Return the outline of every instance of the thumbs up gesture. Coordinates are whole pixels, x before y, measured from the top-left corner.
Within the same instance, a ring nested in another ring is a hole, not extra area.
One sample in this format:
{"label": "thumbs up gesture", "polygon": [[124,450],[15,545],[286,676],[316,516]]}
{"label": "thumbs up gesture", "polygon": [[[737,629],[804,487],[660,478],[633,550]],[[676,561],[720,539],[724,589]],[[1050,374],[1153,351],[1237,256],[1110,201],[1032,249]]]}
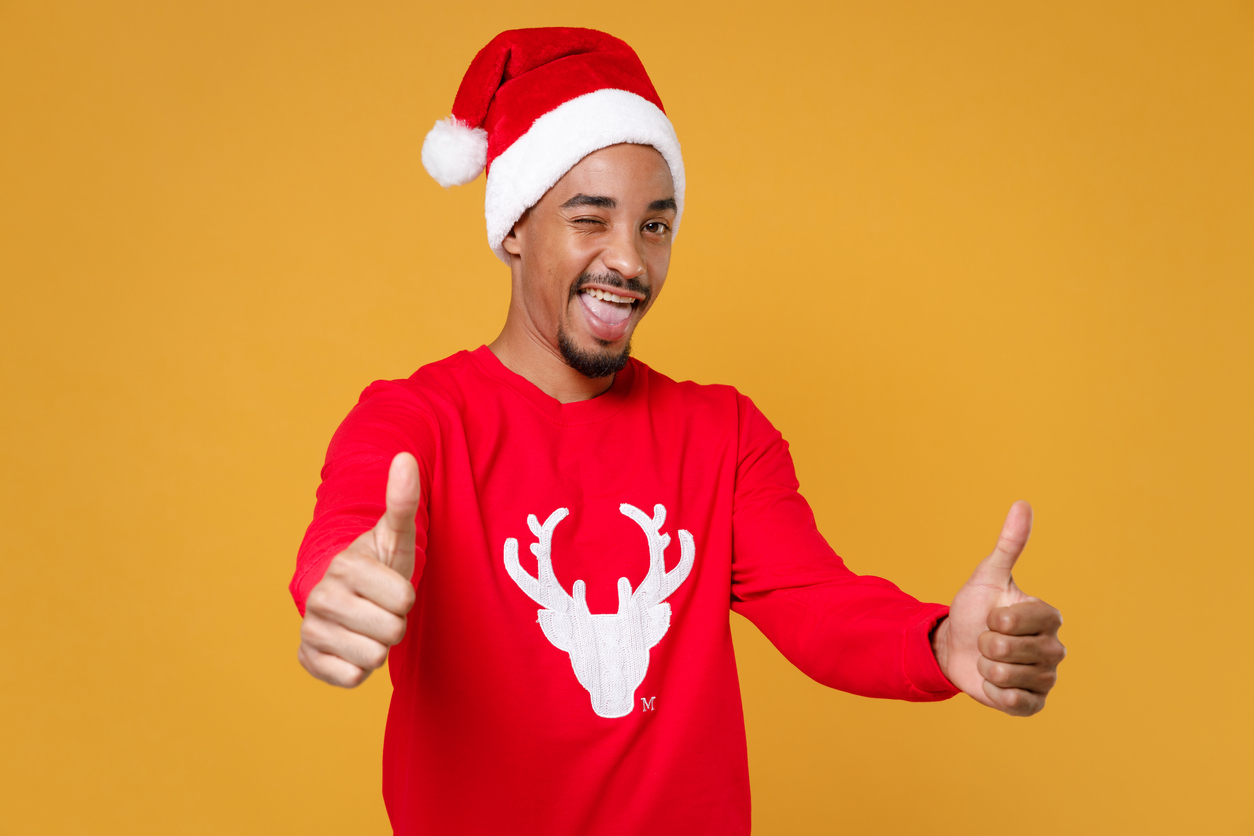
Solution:
{"label": "thumbs up gesture", "polygon": [[1062,621],[1060,613],[1049,605],[1022,592],[1013,581],[1012,570],[1028,540],[1032,522],[1031,506],[1021,501],[1011,506],[994,551],[978,565],[970,578],[955,596],[948,616],[934,632],[932,642],[937,661],[950,682],[981,703],[1015,716],[1028,716],[1041,710],[1057,676],[1056,668],[1067,652],[1056,636]]}
{"label": "thumbs up gesture", "polygon": [[417,461],[408,453],[400,453],[391,462],[386,491],[386,511],[379,521],[331,561],[322,580],[309,592],[297,659],[316,678],[341,687],[356,687],[386,661],[389,648],[402,640],[406,627],[406,616],[416,600],[411,578],[414,569],[416,528],[415,519],[419,504],[420,484]]}

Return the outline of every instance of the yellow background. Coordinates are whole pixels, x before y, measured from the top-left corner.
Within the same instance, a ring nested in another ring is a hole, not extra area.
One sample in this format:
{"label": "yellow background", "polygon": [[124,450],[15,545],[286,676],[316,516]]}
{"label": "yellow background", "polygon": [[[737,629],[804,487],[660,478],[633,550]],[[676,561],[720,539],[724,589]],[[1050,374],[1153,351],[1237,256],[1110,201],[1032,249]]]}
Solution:
{"label": "yellow background", "polygon": [[735,622],[750,742],[756,833],[1254,833],[1250,649],[1254,260],[1254,5],[1249,2],[891,2],[575,5],[562,3],[66,2],[0,0],[0,636],[0,829],[7,833],[365,833],[387,828],[378,789],[387,676],[347,693],[314,682],[295,663],[298,617],[285,592],[328,437],[365,385],[494,338],[506,312],[507,276],[484,244],[482,182],[445,192],[422,171],[418,153],[426,129],[447,112],[468,59],[501,28],[559,23],[604,28],[633,43],[650,71],[682,138],[691,186],[666,293],[636,340],[635,354],[673,377],[734,384],[753,397],[792,442],[802,484],[828,537],[856,570],[890,577],[921,598],[947,601],[990,546],[1013,499],[1033,501],[1038,525],[1016,575],[1024,588],[1062,608],[1070,654],[1046,712],[1030,720],[1007,718],[961,698],[937,706],[874,702],[826,690],[799,675],[744,621]]}

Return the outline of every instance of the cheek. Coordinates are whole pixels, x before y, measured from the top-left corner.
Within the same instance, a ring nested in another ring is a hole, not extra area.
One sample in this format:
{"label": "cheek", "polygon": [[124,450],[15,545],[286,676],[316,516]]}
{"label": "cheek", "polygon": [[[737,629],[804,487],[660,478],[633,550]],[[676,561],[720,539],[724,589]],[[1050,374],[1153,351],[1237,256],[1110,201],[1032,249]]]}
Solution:
{"label": "cheek", "polygon": [[669,246],[665,250],[650,255],[648,262],[649,273],[653,278],[653,293],[655,297],[661,290],[667,277],[671,252]]}
{"label": "cheek", "polygon": [[569,291],[572,278],[566,278],[563,272],[552,268],[551,263],[544,273],[533,278],[523,284],[524,303],[534,321],[550,328],[555,327],[569,317],[570,305],[577,300],[571,299]]}

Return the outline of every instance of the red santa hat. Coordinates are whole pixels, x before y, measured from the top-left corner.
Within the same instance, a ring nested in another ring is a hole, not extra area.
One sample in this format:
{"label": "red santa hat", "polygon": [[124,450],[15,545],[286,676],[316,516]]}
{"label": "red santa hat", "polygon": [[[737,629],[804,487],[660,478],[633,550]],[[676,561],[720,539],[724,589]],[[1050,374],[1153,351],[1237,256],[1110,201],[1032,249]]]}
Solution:
{"label": "red santa hat", "polygon": [[498,257],[508,262],[502,243],[518,219],[582,158],[601,148],[621,143],[648,144],[660,152],[672,173],[677,211],[673,229],[677,231],[682,214],[685,178],[679,143],[661,102],[638,57],[628,44],[601,31],[577,28],[537,28],[506,31],[497,36],[474,57],[458,89],[451,116],[434,124],[422,147],[422,165],[445,188],[470,182],[487,168],[485,208],[489,244]]}

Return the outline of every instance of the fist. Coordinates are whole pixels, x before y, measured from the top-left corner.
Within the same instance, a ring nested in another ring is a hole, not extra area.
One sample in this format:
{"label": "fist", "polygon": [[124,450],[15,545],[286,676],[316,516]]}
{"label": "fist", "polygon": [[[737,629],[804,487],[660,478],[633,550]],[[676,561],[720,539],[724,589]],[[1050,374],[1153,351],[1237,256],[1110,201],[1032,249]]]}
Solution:
{"label": "fist", "polygon": [[356,687],[386,661],[390,648],[405,636],[407,614],[415,602],[415,591],[410,579],[414,565],[416,518],[421,490],[416,459],[408,453],[400,453],[391,462],[387,487],[387,510],[377,523],[331,561],[322,580],[309,592],[297,659],[312,676],[339,687]]}
{"label": "fist", "polygon": [[1018,502],[1011,508],[993,552],[981,562],[953,600],[948,618],[941,622],[933,636],[933,650],[943,672],[953,684],[981,703],[1018,717],[1039,712],[1057,679],[1057,668],[1067,652],[1057,636],[1063,619],[1057,609],[1021,591],[1011,573],[1027,542],[1031,530],[1032,512],[1027,502]]}

